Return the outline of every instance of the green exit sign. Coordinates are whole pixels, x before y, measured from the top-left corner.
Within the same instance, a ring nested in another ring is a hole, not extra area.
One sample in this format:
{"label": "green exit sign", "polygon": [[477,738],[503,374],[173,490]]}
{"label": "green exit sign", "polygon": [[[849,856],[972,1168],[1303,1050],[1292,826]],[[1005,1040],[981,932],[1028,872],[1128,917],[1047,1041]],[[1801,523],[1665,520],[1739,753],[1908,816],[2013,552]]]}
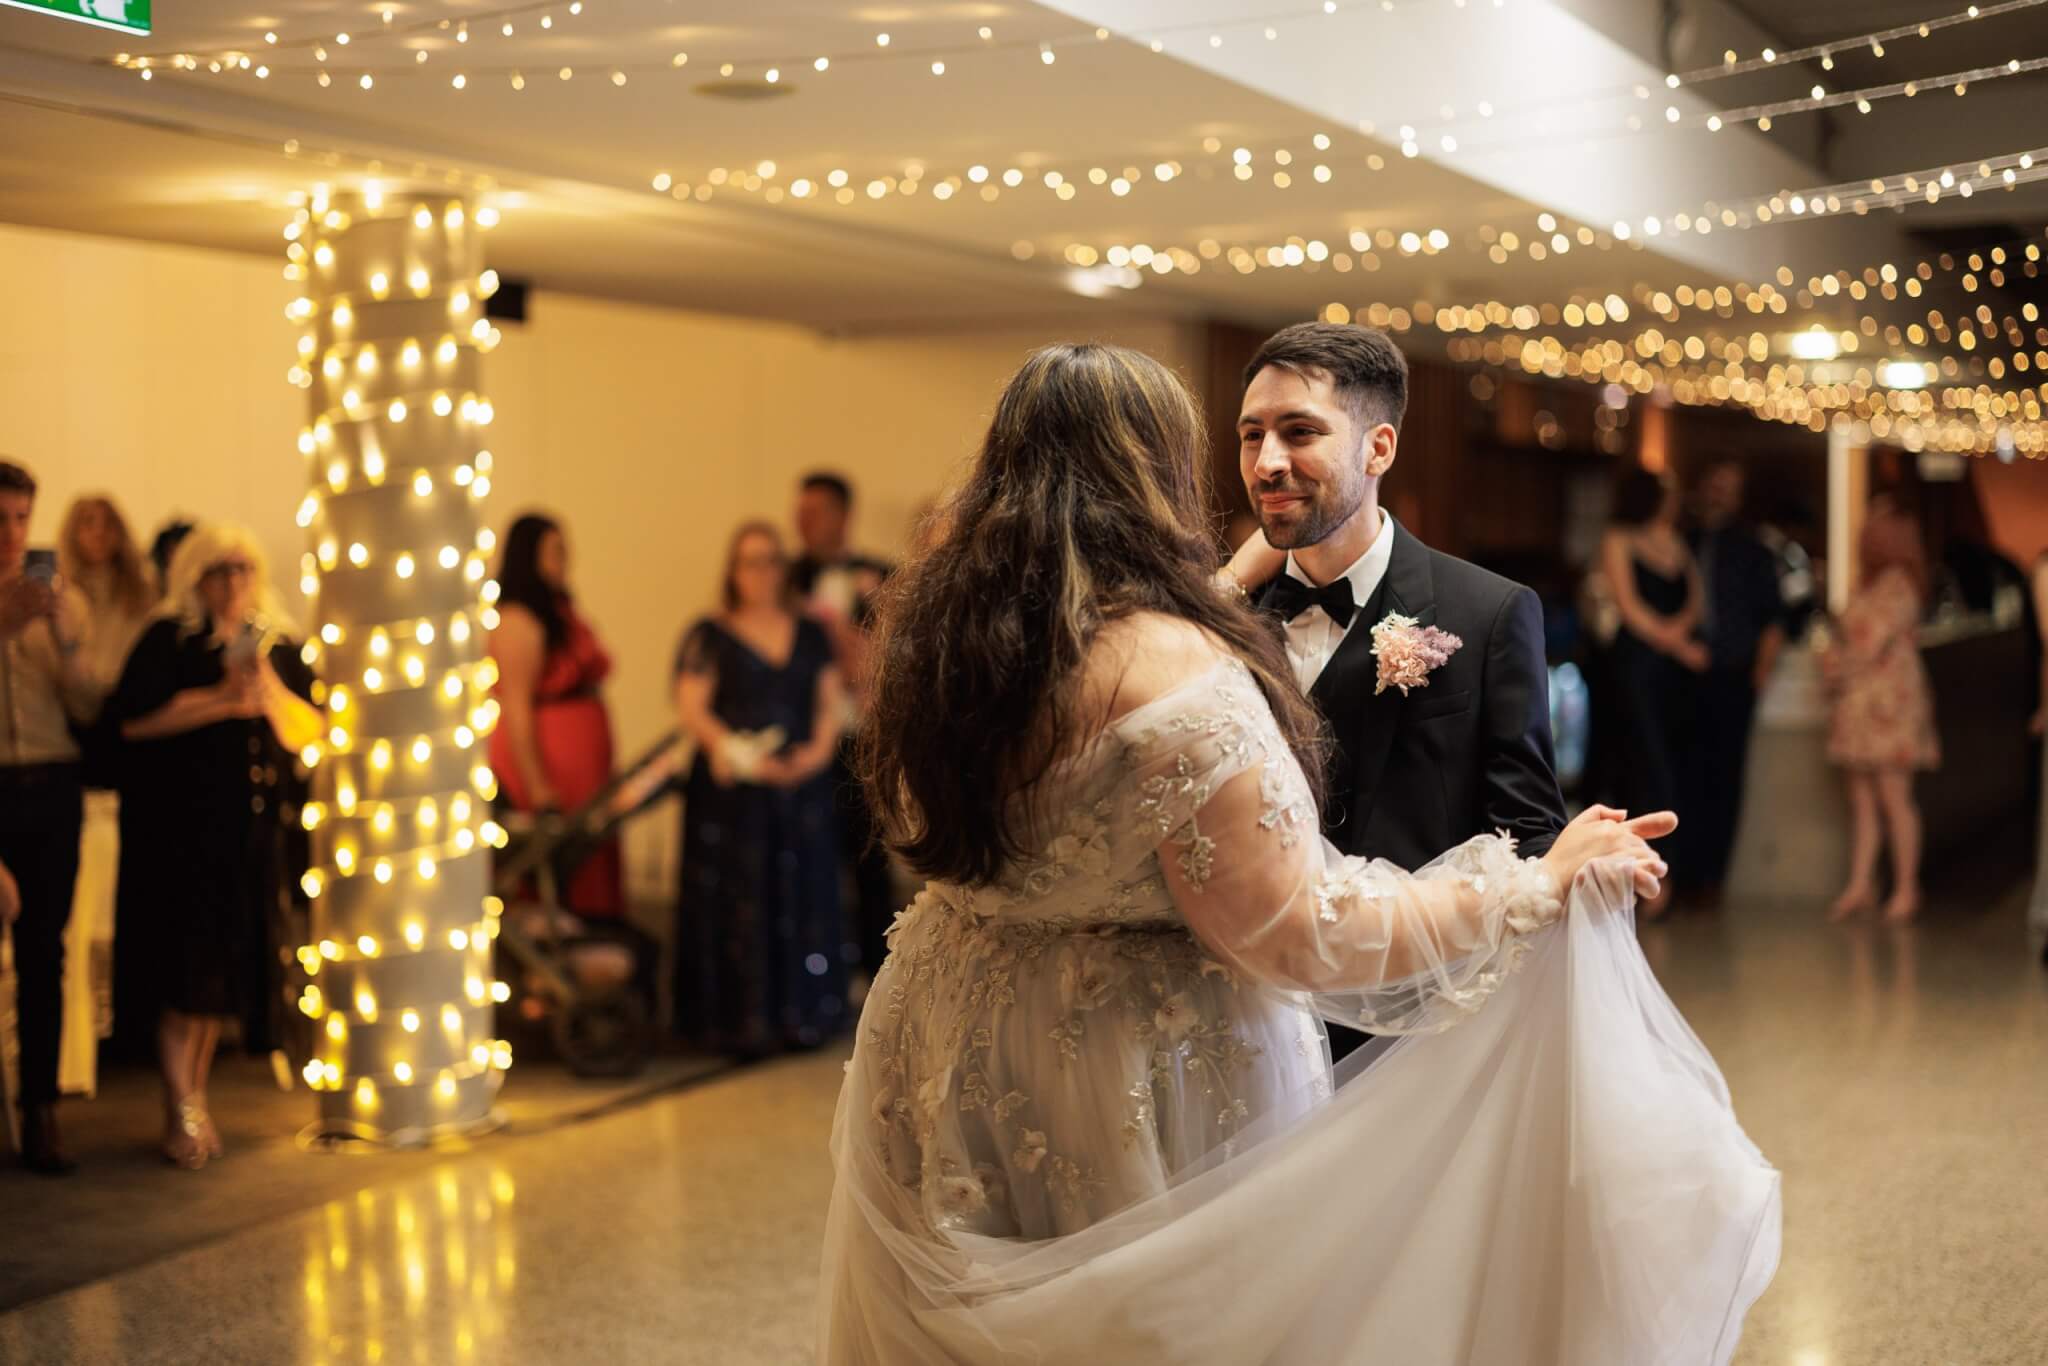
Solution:
{"label": "green exit sign", "polygon": [[151,32],[151,0],[0,0],[1,4],[118,31],[147,35]]}

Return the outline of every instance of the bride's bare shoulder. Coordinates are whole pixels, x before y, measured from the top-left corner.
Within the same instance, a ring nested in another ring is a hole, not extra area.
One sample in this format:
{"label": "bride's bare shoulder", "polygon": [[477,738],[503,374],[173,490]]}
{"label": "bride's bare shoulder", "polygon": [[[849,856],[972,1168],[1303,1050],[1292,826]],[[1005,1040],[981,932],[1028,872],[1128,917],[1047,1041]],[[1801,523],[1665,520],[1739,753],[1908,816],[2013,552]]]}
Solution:
{"label": "bride's bare shoulder", "polygon": [[1190,621],[1162,613],[1142,612],[1119,618],[1102,628],[1091,648],[1082,673],[1082,704],[1084,711],[1113,720],[1164,695],[1233,657],[1230,648]]}

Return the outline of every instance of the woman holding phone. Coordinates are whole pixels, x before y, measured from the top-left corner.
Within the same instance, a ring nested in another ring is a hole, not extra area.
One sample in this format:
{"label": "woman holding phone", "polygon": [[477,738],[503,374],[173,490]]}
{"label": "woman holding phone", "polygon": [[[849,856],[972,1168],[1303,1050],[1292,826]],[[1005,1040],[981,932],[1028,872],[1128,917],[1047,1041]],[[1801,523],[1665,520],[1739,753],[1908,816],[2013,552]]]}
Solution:
{"label": "woman holding phone", "polygon": [[127,744],[118,917],[124,932],[146,936],[159,977],[159,1057],[165,1099],[164,1155],[178,1166],[196,1170],[224,1150],[207,1108],[206,1085],[223,1018],[270,1005],[268,925],[284,891],[280,790],[295,753],[318,736],[321,721],[309,699],[313,683],[268,582],[266,559],[252,534],[239,526],[203,525],[183,541],[171,563],[165,598],[135,645],[108,706]]}

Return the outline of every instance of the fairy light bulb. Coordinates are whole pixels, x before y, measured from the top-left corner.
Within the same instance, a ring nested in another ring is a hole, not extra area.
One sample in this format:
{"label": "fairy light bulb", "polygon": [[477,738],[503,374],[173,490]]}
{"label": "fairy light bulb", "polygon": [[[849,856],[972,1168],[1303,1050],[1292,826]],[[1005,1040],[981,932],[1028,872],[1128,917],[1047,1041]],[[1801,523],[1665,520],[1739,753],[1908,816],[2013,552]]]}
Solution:
{"label": "fairy light bulb", "polygon": [[409,921],[403,928],[403,938],[410,949],[417,951],[424,945],[424,928],[416,921]]}
{"label": "fairy light bulb", "polygon": [[441,1013],[441,1021],[443,1029],[449,1032],[456,1032],[460,1030],[462,1021],[459,1009],[453,1004],[443,1005]]}
{"label": "fairy light bulb", "polygon": [[409,1033],[416,1033],[420,1026],[420,1017],[416,1010],[408,1008],[401,1012],[400,1023],[403,1031]]}
{"label": "fairy light bulb", "polygon": [[395,565],[395,571],[400,579],[407,580],[412,578],[416,569],[416,563],[410,552],[399,555]]}
{"label": "fairy light bulb", "polygon": [[458,951],[467,949],[469,945],[469,936],[464,930],[454,929],[449,932],[448,941],[451,948]]}
{"label": "fairy light bulb", "polygon": [[413,1070],[408,1062],[400,1061],[394,1064],[393,1071],[394,1079],[403,1084],[410,1084],[413,1078]]}
{"label": "fairy light bulb", "polygon": [[372,746],[371,757],[372,768],[380,772],[388,770],[392,765],[393,748],[388,740],[380,739]]}
{"label": "fairy light bulb", "polygon": [[457,1093],[457,1084],[452,1074],[444,1072],[440,1076],[436,1084],[436,1094],[444,1100],[453,1099]]}
{"label": "fairy light bulb", "polygon": [[366,1108],[375,1106],[377,1098],[375,1085],[368,1076],[358,1078],[354,1093],[357,1104]]}
{"label": "fairy light bulb", "polygon": [[415,741],[411,749],[411,757],[416,764],[425,764],[431,757],[432,749],[431,744],[424,736]]}
{"label": "fairy light bulb", "polygon": [[378,1014],[377,1003],[373,995],[369,991],[365,990],[357,993],[355,1000],[356,1011],[359,1018],[368,1023],[375,1023]]}
{"label": "fairy light bulb", "polygon": [[347,1036],[347,1028],[345,1019],[340,1013],[328,1015],[326,1030],[327,1036],[337,1043],[345,1041]]}
{"label": "fairy light bulb", "polygon": [[380,835],[390,835],[395,827],[395,819],[392,809],[388,805],[379,808],[372,820],[372,827],[374,832]]}

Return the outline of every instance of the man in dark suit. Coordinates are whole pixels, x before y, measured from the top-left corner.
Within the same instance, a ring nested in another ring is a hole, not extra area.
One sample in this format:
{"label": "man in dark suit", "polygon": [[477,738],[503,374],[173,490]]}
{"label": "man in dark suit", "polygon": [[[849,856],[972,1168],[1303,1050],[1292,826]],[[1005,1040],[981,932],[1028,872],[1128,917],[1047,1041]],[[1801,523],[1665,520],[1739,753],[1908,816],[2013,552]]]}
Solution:
{"label": "man in dark suit", "polygon": [[[1330,723],[1336,744],[1324,813],[1325,833],[1345,853],[1386,859],[1411,870],[1476,835],[1505,830],[1528,856],[1545,853],[1566,821],[1554,766],[1540,603],[1532,590],[1424,545],[1379,508],[1379,484],[1394,464],[1407,393],[1406,360],[1383,332],[1359,326],[1312,323],[1287,328],[1267,341],[1248,363],[1239,426],[1241,474],[1268,542],[1288,553],[1286,567],[1256,598],[1285,622],[1287,651],[1298,680]],[[1373,630],[1396,616],[1450,633],[1462,643],[1417,686],[1382,688]],[[1333,1049],[1350,1051],[1333,1033]]]}

